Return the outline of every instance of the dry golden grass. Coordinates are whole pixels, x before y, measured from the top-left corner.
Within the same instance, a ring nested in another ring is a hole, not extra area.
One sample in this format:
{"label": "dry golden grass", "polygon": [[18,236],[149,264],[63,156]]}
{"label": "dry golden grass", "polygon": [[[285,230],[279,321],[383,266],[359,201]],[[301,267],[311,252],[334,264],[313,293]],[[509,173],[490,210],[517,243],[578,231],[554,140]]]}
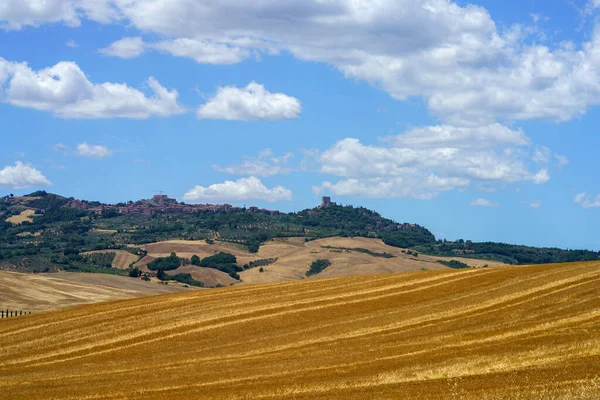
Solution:
{"label": "dry golden grass", "polygon": [[100,250],[98,251],[93,251],[82,253],[84,255],[92,254],[97,253],[115,253],[116,255],[112,263],[112,268],[123,269],[127,269],[131,263],[137,263],[138,257],[131,253],[124,250]]}
{"label": "dry golden grass", "polygon": [[23,223],[24,222],[33,222],[33,217],[35,214],[35,210],[31,209],[28,209],[23,211],[18,215],[7,218],[6,221],[14,225],[19,225]]}
{"label": "dry golden grass", "polygon": [[[332,237],[305,243],[304,238],[275,239],[263,244],[257,254],[249,253],[246,247],[236,244],[218,242],[211,246],[202,241],[193,241],[175,240],[149,244],[144,246],[149,255],[136,265],[143,267],[157,257],[166,257],[172,252],[176,252],[178,256],[189,258],[194,255],[205,257],[222,251],[234,254],[238,260],[238,264],[242,265],[254,260],[268,258],[278,258],[277,262],[263,268],[264,272],[260,272],[259,267],[239,273],[244,284],[268,283],[306,279],[305,275],[313,261],[325,258],[332,261],[332,265],[315,278],[417,271],[424,269],[431,270],[445,270],[450,269],[436,261],[454,259],[462,261],[473,267],[481,267],[486,264],[491,267],[505,265],[500,262],[459,258],[446,258],[421,255],[416,257],[402,253],[402,249],[386,245],[380,239]],[[359,252],[323,248],[323,246],[346,248],[362,248],[381,253],[385,252],[394,255],[394,258],[382,258]]]}
{"label": "dry golden grass", "polygon": [[206,287],[214,287],[218,285],[227,286],[238,283],[239,281],[233,278],[226,273],[213,268],[203,268],[192,265],[187,265],[168,272],[168,274],[173,275],[182,273],[191,275],[196,280],[203,282]]}
{"label": "dry golden grass", "polygon": [[94,229],[92,229],[92,231],[100,233],[111,234],[117,233],[117,230],[106,229],[102,229],[96,228]]}
{"label": "dry golden grass", "polygon": [[40,231],[37,231],[33,232],[22,232],[16,235],[19,237],[37,237],[41,236],[42,232]]}
{"label": "dry golden grass", "polygon": [[78,307],[66,310],[0,321],[0,399],[412,399],[600,399],[600,263],[587,263],[361,276],[237,287],[158,296]]}
{"label": "dry golden grass", "polygon": [[70,273],[66,272],[47,274],[24,274],[0,271],[0,309],[23,310],[35,312],[59,309],[79,305],[119,299],[124,299],[187,290],[176,285],[165,285],[145,282],[141,280],[127,277],[99,274]]}
{"label": "dry golden grass", "polygon": [[[422,255],[416,257],[402,253],[402,249],[386,245],[379,239],[334,237],[304,243],[304,239],[281,239],[268,242],[261,247],[256,258],[279,258],[276,263],[266,266],[262,274],[258,269],[253,269],[240,273],[242,280],[246,283],[267,283],[303,279],[312,262],[319,259],[329,259],[333,264],[324,271],[310,279],[319,278],[416,271],[423,269],[432,270],[445,270],[449,268],[436,261],[454,259],[462,261],[473,267],[481,267],[486,264],[490,266],[499,266],[504,264],[499,262],[457,258],[445,258]],[[371,255],[354,251],[322,248],[326,246],[349,249],[356,248],[363,248],[379,253],[388,253],[394,255],[394,258],[375,257]]]}

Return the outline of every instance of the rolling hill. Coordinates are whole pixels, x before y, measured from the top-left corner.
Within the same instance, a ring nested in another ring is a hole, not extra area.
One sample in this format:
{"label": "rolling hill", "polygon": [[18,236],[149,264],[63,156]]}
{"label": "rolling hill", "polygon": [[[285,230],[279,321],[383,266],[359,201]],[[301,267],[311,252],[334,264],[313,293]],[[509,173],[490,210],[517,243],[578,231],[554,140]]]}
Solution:
{"label": "rolling hill", "polygon": [[120,276],[100,274],[89,274],[62,272],[53,274],[25,274],[0,271],[0,308],[14,310],[37,312],[60,309],[80,305],[120,299],[126,299],[151,295],[155,294],[172,293],[190,289],[185,288],[181,285],[175,284],[166,285],[147,282]]}
{"label": "rolling hill", "polygon": [[600,398],[600,262],[536,266],[438,271],[319,279],[188,292],[82,306],[55,312],[0,320],[0,377],[0,399],[62,398],[126,399],[366,399],[591,399]]}
{"label": "rolling hill", "polygon": [[[443,270],[449,268],[437,262],[441,260],[459,260],[472,267],[493,266],[506,265],[500,262],[454,257],[438,257],[409,254],[403,249],[387,245],[381,239],[363,238],[349,238],[333,237],[306,242],[303,238],[278,238],[264,243],[257,253],[250,253],[246,247],[238,244],[219,242],[208,244],[204,241],[173,240],[140,246],[149,254],[136,265],[147,271],[145,264],[158,257],[166,257],[173,251],[180,257],[190,258],[194,255],[205,257],[221,252],[227,252],[236,256],[239,265],[247,264],[253,261],[268,259],[276,259],[276,261],[264,267],[262,273],[258,267],[240,272],[242,283],[268,283],[304,279],[312,262],[321,259],[329,259],[333,264],[321,273],[311,278],[331,277],[370,274],[417,271],[425,269],[430,270]],[[238,282],[224,272],[193,266],[185,266],[168,273],[191,273],[194,278],[204,282],[207,286],[228,285]],[[386,254],[389,258],[376,256]],[[208,270],[213,275],[208,277]]]}
{"label": "rolling hill", "polygon": [[[540,248],[501,243],[437,240],[429,230],[415,223],[397,222],[366,208],[333,204],[288,213],[251,207],[247,209],[228,205],[190,204],[180,203],[163,195],[134,202],[111,204],[73,199],[41,191],[25,196],[0,198],[0,270],[32,272],[80,271],[127,275],[126,269],[133,262],[142,260],[142,265],[152,259],[143,260],[139,248],[173,240],[233,244],[235,250],[247,250],[239,259],[255,259],[248,252],[255,255],[272,239],[296,239],[309,241],[336,237],[378,239],[389,246],[438,257],[467,257],[480,260],[485,264],[498,261],[508,264],[532,264],[599,260],[600,255],[597,251],[550,248]],[[91,252],[112,252],[117,255],[111,263],[106,262],[107,257],[98,256]],[[154,246],[153,253],[164,254],[158,247]],[[257,281],[271,281],[261,276]]]}

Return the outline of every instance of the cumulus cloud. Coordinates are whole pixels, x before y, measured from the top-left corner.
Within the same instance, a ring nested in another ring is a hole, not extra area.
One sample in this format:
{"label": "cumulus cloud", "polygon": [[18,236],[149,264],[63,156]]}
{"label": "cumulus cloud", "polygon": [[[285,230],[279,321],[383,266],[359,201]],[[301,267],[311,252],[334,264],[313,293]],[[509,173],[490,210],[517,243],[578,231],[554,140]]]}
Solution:
{"label": "cumulus cloud", "polygon": [[574,198],[574,202],[579,205],[585,209],[595,208],[600,207],[600,195],[592,196],[591,196],[584,192],[585,193],[578,193]]}
{"label": "cumulus cloud", "polygon": [[208,40],[198,40],[187,38],[179,38],[172,40],[167,40],[152,44],[151,48],[168,53],[175,56],[191,58],[198,63],[203,64],[233,64],[238,63],[248,58],[251,54],[250,50],[231,45],[215,42]]}
{"label": "cumulus cloud", "polygon": [[48,186],[52,184],[40,171],[31,166],[20,161],[17,161],[14,166],[7,166],[0,170],[0,186],[5,186],[16,189],[28,188],[34,186]]}
{"label": "cumulus cloud", "polygon": [[251,176],[247,178],[242,178],[236,181],[226,181],[222,183],[211,185],[207,187],[200,186],[196,186],[188,191],[184,196],[184,200],[192,202],[241,202],[251,200],[261,200],[269,202],[287,201],[292,200],[292,192],[288,189],[281,186],[277,186],[269,189],[256,177]]}
{"label": "cumulus cloud", "polygon": [[118,11],[112,4],[112,0],[20,0],[16,1],[6,0],[1,2],[0,7],[0,28],[10,30],[19,30],[26,26],[38,26],[49,23],[63,23],[68,26],[74,27],[81,26],[81,18],[87,18],[98,22],[105,23],[111,22],[119,18]]}
{"label": "cumulus cloud", "polygon": [[271,93],[262,85],[255,82],[252,82],[244,88],[239,88],[231,86],[223,87],[218,88],[217,93],[204,104],[197,109],[197,118],[202,119],[243,120],[245,121],[254,120],[277,120],[298,118],[301,112],[301,104],[299,100],[293,97],[280,93]]}
{"label": "cumulus cloud", "polygon": [[153,96],[148,96],[141,91],[122,83],[92,83],[78,66],[72,62],[60,62],[51,67],[35,71],[25,63],[10,62],[0,57],[0,100],[16,106],[48,111],[62,118],[130,118],[143,119],[153,116],[168,116],[183,113],[185,109],[177,102],[178,94],[176,90],[169,91],[151,76],[146,82]]}
{"label": "cumulus cloud", "polygon": [[338,183],[325,182],[314,188],[315,192],[328,191],[336,195],[349,195],[371,197],[400,197],[431,198],[443,191],[465,188],[472,184],[490,191],[494,190],[494,185],[527,182],[542,184],[550,179],[547,166],[533,161],[537,154],[531,148],[529,139],[519,130],[512,130],[496,123],[479,128],[444,125],[412,129],[402,134],[381,139],[380,145],[366,145],[353,138],[347,138],[339,141],[332,147],[316,156],[321,172],[346,178]]}
{"label": "cumulus cloud", "polygon": [[242,163],[238,164],[221,167],[219,166],[213,166],[214,169],[220,172],[224,172],[235,175],[248,175],[262,177],[286,173],[290,172],[292,169],[287,166],[289,162],[293,157],[293,153],[287,153],[279,157],[275,157],[271,149],[265,149],[259,153],[257,157],[245,157]]}
{"label": "cumulus cloud", "polygon": [[81,157],[96,158],[100,159],[104,158],[109,157],[113,154],[111,150],[104,146],[100,145],[90,145],[84,142],[78,145],[75,154]]}
{"label": "cumulus cloud", "polygon": [[470,203],[471,206],[482,207],[494,208],[499,206],[499,204],[497,203],[491,202],[490,200],[483,198],[477,198]]}
{"label": "cumulus cloud", "polygon": [[[35,0],[12,1],[0,10],[0,18],[6,27],[18,28],[22,26],[56,22],[76,27],[82,18],[105,22],[122,19],[140,31],[158,38],[156,47],[175,55],[190,57],[200,62],[231,63],[240,61],[258,49],[270,53],[286,51],[301,60],[329,63],[348,77],[364,81],[386,91],[398,100],[421,95],[432,110],[447,123],[487,123],[500,119],[518,120],[540,118],[564,121],[585,113],[589,107],[600,103],[600,28],[594,31],[587,42],[544,46],[529,38],[539,34],[531,27],[516,25],[500,29],[484,7],[473,5],[462,6],[449,0],[383,0],[379,1],[265,0],[249,5],[245,2],[202,0],[173,0],[166,3],[162,0],[49,0],[41,3]],[[597,7],[597,0],[589,0],[590,7]]]}
{"label": "cumulus cloud", "polygon": [[71,48],[75,48],[79,47],[79,45],[75,40],[71,39],[65,43],[66,46]]}
{"label": "cumulus cloud", "polygon": [[[266,0],[250,5],[240,2],[172,0],[167,8],[162,0],[115,0],[115,12],[141,31],[169,39],[156,45],[171,54],[190,57],[200,62],[213,62],[216,52],[218,63],[239,61],[258,49],[273,53],[285,50],[301,60],[323,62],[332,65],[348,77],[364,81],[385,90],[398,100],[421,95],[438,116],[453,123],[487,123],[499,118],[518,119],[546,118],[559,121],[567,120],[586,112],[587,108],[600,102],[600,70],[599,65],[600,32],[595,32],[589,41],[581,44],[565,43],[550,47],[528,40],[529,35],[538,35],[534,28],[517,25],[500,30],[486,9],[473,5],[461,6],[449,0],[386,0],[374,2],[336,0],[324,2],[319,0],[293,1]],[[85,11],[81,14],[89,17],[88,10],[73,0],[66,9]],[[67,23],[74,18],[62,18]]]}
{"label": "cumulus cloud", "polygon": [[114,42],[107,47],[99,50],[99,52],[105,55],[123,58],[133,58],[138,56],[144,52],[145,48],[145,43],[141,37],[127,37],[120,40]]}
{"label": "cumulus cloud", "polygon": [[174,39],[163,40],[156,42],[146,42],[140,37],[127,37],[114,42],[107,47],[99,50],[100,53],[110,56],[125,58],[134,58],[149,50],[155,50],[161,52],[170,54],[174,56],[190,58],[200,64],[206,64],[225,65],[238,63],[250,57],[254,53],[250,49],[244,48],[228,43],[221,43],[207,39],[178,38]]}

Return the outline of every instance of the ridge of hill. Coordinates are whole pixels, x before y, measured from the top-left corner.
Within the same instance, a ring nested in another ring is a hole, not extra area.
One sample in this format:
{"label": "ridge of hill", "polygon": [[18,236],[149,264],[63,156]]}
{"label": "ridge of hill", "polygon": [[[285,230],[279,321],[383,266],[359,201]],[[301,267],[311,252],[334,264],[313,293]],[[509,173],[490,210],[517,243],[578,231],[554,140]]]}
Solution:
{"label": "ridge of hill", "polygon": [[[113,205],[77,200],[38,190],[28,196],[0,198],[0,269],[24,272],[55,272],[60,270],[107,273],[126,276],[129,268],[146,257],[143,248],[146,244],[172,240],[204,240],[208,242],[230,243],[256,254],[267,241],[278,238],[302,238],[307,241],[333,237],[355,237],[379,239],[388,245],[434,256],[451,257],[463,257],[514,264],[527,264],[598,260],[599,252],[583,250],[565,250],[512,245],[500,243],[476,243],[469,241],[450,242],[437,240],[429,230],[416,224],[395,222],[363,207],[343,206],[332,203],[326,206],[290,213],[284,213],[252,207],[247,209],[225,205],[186,205],[164,196],[156,196],[151,199]],[[115,251],[114,263],[88,252]],[[122,260],[130,260],[125,269]],[[129,252],[131,257],[122,253]]]}
{"label": "ridge of hill", "polygon": [[600,397],[600,297],[600,262],[452,271],[437,271],[336,278],[196,291],[82,306],[56,312],[0,320],[0,377],[0,397],[7,399],[62,398],[207,399],[259,398],[322,399],[343,398],[349,400],[369,398],[436,399],[595,399]]}

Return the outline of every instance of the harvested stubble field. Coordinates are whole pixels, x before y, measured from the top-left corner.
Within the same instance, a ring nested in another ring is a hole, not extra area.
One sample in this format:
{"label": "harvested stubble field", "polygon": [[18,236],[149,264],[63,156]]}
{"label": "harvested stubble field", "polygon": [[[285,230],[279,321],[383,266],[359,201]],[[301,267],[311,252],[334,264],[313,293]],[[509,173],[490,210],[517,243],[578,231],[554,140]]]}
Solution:
{"label": "harvested stubble field", "polygon": [[588,263],[450,271],[436,271],[309,280],[165,295],[77,307],[66,310],[0,321],[0,398],[5,399],[282,399],[517,399],[600,398],[600,263]]}
{"label": "harvested stubble field", "polygon": [[18,215],[7,218],[6,221],[11,223],[14,225],[19,225],[23,223],[24,222],[33,222],[33,217],[35,214],[35,210],[31,209],[28,209],[23,211]]}
{"label": "harvested stubble field", "polygon": [[122,250],[101,250],[99,251],[90,251],[81,254],[83,255],[100,254],[111,253],[115,253],[115,257],[112,263],[113,268],[121,269],[125,269],[129,268],[130,264],[138,262],[138,257],[132,253]]}

